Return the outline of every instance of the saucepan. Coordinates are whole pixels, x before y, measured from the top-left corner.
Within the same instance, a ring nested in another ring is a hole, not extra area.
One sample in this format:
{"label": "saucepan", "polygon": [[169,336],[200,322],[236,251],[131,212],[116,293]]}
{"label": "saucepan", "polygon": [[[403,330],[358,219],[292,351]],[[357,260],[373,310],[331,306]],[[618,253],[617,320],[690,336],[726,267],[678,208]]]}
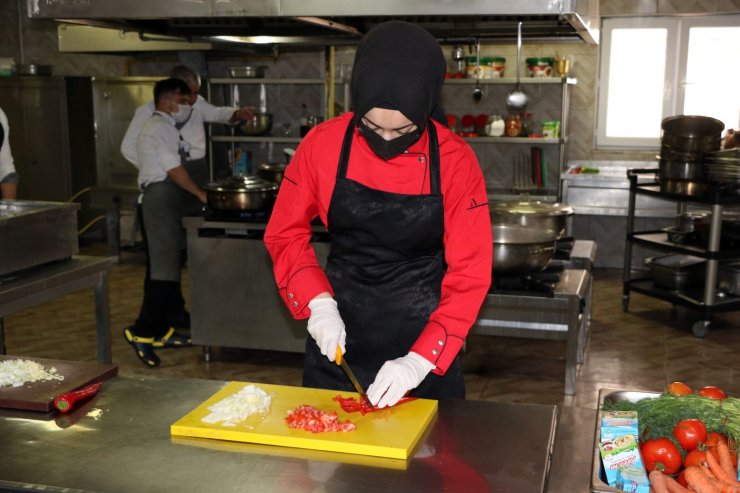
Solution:
{"label": "saucepan", "polygon": [[204,187],[207,194],[207,204],[212,210],[221,211],[252,211],[265,210],[273,204],[279,186],[275,183],[254,177],[233,176],[217,182],[211,183]]}
{"label": "saucepan", "polygon": [[515,225],[493,225],[493,241],[494,247],[493,270],[494,274],[506,275],[519,274],[525,274],[539,271],[545,268],[555,254],[556,233],[551,230],[542,230]]}

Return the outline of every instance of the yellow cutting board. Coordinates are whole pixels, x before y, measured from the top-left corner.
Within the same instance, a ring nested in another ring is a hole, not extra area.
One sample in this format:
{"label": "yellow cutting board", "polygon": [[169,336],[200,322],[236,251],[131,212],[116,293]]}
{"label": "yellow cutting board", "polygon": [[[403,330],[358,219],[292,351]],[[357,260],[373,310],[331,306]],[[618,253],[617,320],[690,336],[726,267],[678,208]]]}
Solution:
{"label": "yellow cutting board", "polygon": [[[272,396],[272,400],[269,412],[261,416],[254,415],[233,427],[207,423],[201,420],[211,412],[207,408],[251,384],[247,382],[229,382],[226,386],[171,426],[171,436],[207,438],[336,452],[402,459],[407,459],[421,436],[437,412],[437,400],[419,399],[391,408],[365,414],[344,412],[332,398],[339,394],[345,397],[358,397],[357,393],[265,384],[254,384]],[[287,412],[305,404],[313,406],[327,412],[336,411],[341,422],[349,418],[358,428],[351,432],[331,432],[317,433],[289,428],[284,420]]]}

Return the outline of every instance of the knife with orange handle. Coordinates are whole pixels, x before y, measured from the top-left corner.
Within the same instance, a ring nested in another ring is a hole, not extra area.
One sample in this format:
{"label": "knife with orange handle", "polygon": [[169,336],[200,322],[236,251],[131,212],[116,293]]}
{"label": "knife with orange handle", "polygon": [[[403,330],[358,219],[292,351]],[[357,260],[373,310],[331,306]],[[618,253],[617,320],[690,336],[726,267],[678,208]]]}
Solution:
{"label": "knife with orange handle", "polygon": [[343,357],[342,351],[340,346],[337,346],[336,352],[336,356],[335,361],[337,365],[341,366],[343,370],[360,396],[362,400],[366,402],[368,406],[372,409],[373,407],[372,403],[369,400],[364,390],[357,379],[344,358]]}

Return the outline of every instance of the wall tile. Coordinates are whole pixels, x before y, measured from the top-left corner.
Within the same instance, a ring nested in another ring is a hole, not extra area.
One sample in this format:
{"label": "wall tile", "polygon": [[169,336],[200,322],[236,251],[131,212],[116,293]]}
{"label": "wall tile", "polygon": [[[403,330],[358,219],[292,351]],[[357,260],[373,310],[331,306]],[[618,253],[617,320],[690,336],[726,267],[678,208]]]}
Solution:
{"label": "wall tile", "polygon": [[634,15],[649,15],[656,14],[658,10],[658,0],[601,0],[599,7],[601,16]]}
{"label": "wall tile", "polygon": [[740,12],[740,0],[718,0],[718,11],[723,13],[728,12],[736,12],[734,13]]}
{"label": "wall tile", "polygon": [[700,13],[716,13],[718,5],[718,0],[658,0],[658,10],[659,14],[677,14]]}

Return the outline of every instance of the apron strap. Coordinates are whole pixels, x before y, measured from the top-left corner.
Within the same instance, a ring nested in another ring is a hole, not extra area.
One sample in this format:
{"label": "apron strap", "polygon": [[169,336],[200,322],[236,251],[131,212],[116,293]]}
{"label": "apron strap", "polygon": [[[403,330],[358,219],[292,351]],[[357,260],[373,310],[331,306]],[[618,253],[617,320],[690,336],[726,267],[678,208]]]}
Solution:
{"label": "apron strap", "polygon": [[430,194],[439,194],[441,190],[440,181],[440,170],[439,147],[436,128],[433,121],[429,120],[427,125],[429,133],[429,144],[430,166]]}
{"label": "apron strap", "polygon": [[342,179],[346,177],[347,170],[355,125],[354,118],[349,123],[344,136],[337,171],[337,179]]}

